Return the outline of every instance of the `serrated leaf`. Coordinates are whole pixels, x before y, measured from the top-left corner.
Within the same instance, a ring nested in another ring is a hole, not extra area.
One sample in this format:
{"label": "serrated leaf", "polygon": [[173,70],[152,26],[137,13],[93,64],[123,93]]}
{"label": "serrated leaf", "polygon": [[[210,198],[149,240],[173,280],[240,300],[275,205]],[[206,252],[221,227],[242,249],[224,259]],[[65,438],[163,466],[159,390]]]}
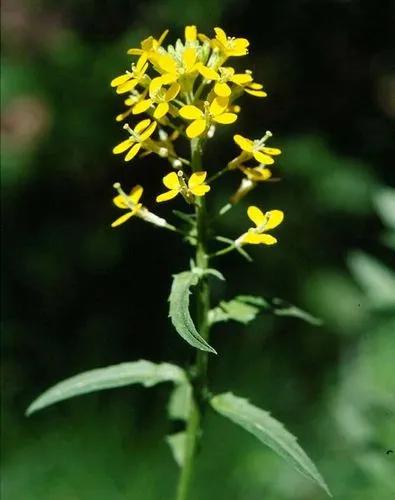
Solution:
{"label": "serrated leaf", "polygon": [[168,405],[168,414],[170,419],[177,420],[187,420],[191,409],[192,401],[192,389],[191,385],[187,382],[183,383],[175,386],[171,393]]}
{"label": "serrated leaf", "polygon": [[198,349],[216,354],[216,352],[200,335],[196,329],[189,312],[189,304],[190,288],[198,283],[199,276],[191,271],[186,271],[181,273],[174,275],[169,299],[170,305],[169,315],[173,325],[181,337],[189,344]]}
{"label": "serrated leaf", "polygon": [[170,447],[173,457],[180,468],[184,465],[185,455],[185,450],[186,432],[180,432],[178,433],[166,436],[166,441]]}
{"label": "serrated leaf", "polygon": [[280,316],[289,316],[298,318],[314,325],[320,325],[321,321],[303,310],[279,298],[275,298],[270,300],[265,298],[245,295],[240,295],[229,301],[224,301],[220,302],[219,306],[213,309],[209,313],[209,319],[212,324],[231,320],[246,324],[255,319],[259,313],[266,312]]}
{"label": "serrated leaf", "polygon": [[252,434],[259,440],[273,450],[297,470],[305,476],[313,481],[331,496],[329,489],[315,465],[299,445],[296,438],[286,430],[282,423],[271,416],[268,412],[258,408],[250,403],[245,399],[237,397],[231,393],[225,393],[216,396],[211,399],[211,405],[217,412],[226,417]]}
{"label": "serrated leaf", "polygon": [[140,360],[135,362],[129,362],[92,370],[76,375],[60,382],[49,389],[32,402],[26,412],[27,415],[60,401],[91,392],[114,388],[138,383],[148,387],[152,386],[158,383],[170,381],[178,384],[187,382],[186,376],[184,371],[176,365],[165,363],[157,364],[144,360]]}

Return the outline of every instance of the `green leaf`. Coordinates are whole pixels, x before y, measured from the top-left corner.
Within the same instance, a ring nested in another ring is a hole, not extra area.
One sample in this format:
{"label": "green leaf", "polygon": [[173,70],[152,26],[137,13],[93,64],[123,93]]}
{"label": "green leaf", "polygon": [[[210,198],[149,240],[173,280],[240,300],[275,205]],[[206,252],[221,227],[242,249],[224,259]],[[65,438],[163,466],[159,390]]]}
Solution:
{"label": "green leaf", "polygon": [[233,320],[242,323],[246,324],[253,320],[257,315],[260,311],[260,308],[250,304],[244,302],[237,297],[236,298],[227,302],[222,301],[218,307],[210,311],[209,316],[209,320],[212,324],[217,322]]}
{"label": "green leaf", "polygon": [[40,395],[27,409],[26,414],[29,415],[36,411],[60,401],[91,392],[114,388],[134,384],[143,384],[146,388],[161,382],[171,381],[177,384],[185,383],[187,379],[184,371],[176,365],[165,363],[157,364],[143,360],[140,361],[123,363],[103,368],[91,370],[77,375],[60,382]]}
{"label": "green leaf", "polygon": [[395,230],[395,189],[391,188],[380,188],[374,198],[375,205],[380,217],[385,225],[389,228]]}
{"label": "green leaf", "polygon": [[231,320],[246,324],[255,319],[259,313],[266,312],[280,316],[292,316],[303,320],[314,325],[320,325],[321,321],[308,313],[281,299],[275,298],[270,300],[262,297],[249,296],[245,295],[240,295],[229,301],[224,301],[220,302],[219,306],[211,310],[209,314],[209,320],[212,324]]}
{"label": "green leaf", "polygon": [[183,467],[185,456],[185,450],[186,432],[180,432],[178,433],[166,436],[166,441],[170,447],[173,456],[175,460],[179,467]]}
{"label": "green leaf", "polygon": [[395,307],[395,273],[389,268],[384,265],[378,260],[360,251],[355,251],[350,254],[348,258],[348,263],[355,279],[367,295],[373,307],[382,308],[391,307]]}
{"label": "green leaf", "polygon": [[190,288],[198,283],[199,279],[199,275],[191,271],[187,271],[174,275],[169,299],[170,305],[169,315],[173,325],[181,337],[189,344],[198,349],[216,354],[216,352],[200,335],[196,329],[189,312],[189,302]]}
{"label": "green leaf", "polygon": [[297,470],[320,486],[330,496],[332,496],[324,480],[313,463],[297,442],[296,438],[286,430],[284,426],[267,412],[251,404],[245,399],[237,397],[231,393],[226,393],[215,396],[211,400],[211,405],[217,412],[233,421],[252,434],[259,440],[273,450],[290,464]]}
{"label": "green leaf", "polygon": [[184,382],[175,386],[171,393],[168,405],[168,414],[170,419],[177,420],[187,420],[191,409],[192,401],[192,387],[188,382]]}

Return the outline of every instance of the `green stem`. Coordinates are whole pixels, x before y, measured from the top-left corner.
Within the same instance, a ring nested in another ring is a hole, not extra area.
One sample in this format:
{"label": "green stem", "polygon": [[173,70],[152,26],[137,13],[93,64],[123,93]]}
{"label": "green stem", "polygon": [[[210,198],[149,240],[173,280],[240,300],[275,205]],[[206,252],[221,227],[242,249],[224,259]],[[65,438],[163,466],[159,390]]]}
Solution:
{"label": "green stem", "polygon": [[[198,442],[201,434],[201,426],[202,414],[205,404],[205,395],[207,391],[207,376],[208,352],[198,350],[196,356],[193,385],[194,390],[193,403],[188,419],[186,432],[185,451],[184,463],[180,474],[177,493],[177,500],[186,500],[187,498],[193,474],[194,465]],[[207,222],[206,209],[204,197],[200,197],[196,203],[196,217],[197,231],[196,254],[196,265],[203,270],[208,268],[209,260],[206,247],[207,241]],[[209,337],[209,329],[208,314],[210,306],[209,299],[210,292],[207,277],[203,276],[198,285],[197,296],[197,328],[201,336],[207,341]],[[191,141],[191,163],[193,172],[201,170],[201,143],[197,138]]]}

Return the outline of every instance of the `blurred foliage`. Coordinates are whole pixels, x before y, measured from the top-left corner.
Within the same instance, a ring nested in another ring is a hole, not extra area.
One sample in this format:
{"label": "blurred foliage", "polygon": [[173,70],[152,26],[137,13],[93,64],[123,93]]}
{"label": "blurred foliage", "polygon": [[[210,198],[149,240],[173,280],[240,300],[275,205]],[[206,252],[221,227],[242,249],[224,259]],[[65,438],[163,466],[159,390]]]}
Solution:
{"label": "blurred foliage", "polygon": [[[284,153],[275,172],[282,182],[266,184],[250,198],[265,208],[281,208],[287,214],[275,249],[254,249],[252,266],[236,256],[226,256],[219,266],[229,281],[215,285],[217,301],[241,294],[281,297],[324,319],[321,328],[290,318],[264,316],[247,328],[232,322],[218,326],[211,342],[222,355],[212,361],[212,381],[217,392],[233,389],[281,419],[315,460],[338,500],[387,500],[394,491],[395,412],[393,362],[395,358],[394,251],[393,131],[395,78],[392,61],[391,1],[303,1],[264,2],[262,17],[254,3],[234,0],[95,1],[8,0],[2,4],[3,42],[1,84],[2,121],[3,251],[3,497],[12,500],[171,498],[177,472],[163,436],[178,429],[166,425],[165,410],[170,388],[126,389],[75,399],[27,420],[22,416],[29,401],[53,382],[90,368],[141,358],[181,362],[194,354],[173,335],[166,313],[171,274],[187,268],[188,258],[175,237],[156,232],[136,221],[115,232],[108,227],[115,214],[110,202],[114,180],[145,185],[149,203],[160,190],[160,160],[150,159],[128,168],[110,154],[121,133],[113,117],[120,111],[108,83],[128,61],[125,51],[142,37],[170,26],[172,37],[181,34],[183,25],[192,23],[209,32],[217,24],[252,41],[251,62],[258,81],[263,81],[270,95],[259,107],[246,97],[238,130],[253,137],[270,125]],[[240,430],[209,412],[195,483],[194,499],[226,498],[232,500],[321,498],[318,491]],[[220,219],[220,234],[236,237],[246,225],[244,205]],[[220,147],[208,151],[207,162],[220,168],[229,157],[230,133],[220,134]],[[220,184],[210,197],[213,206],[220,207],[239,182],[236,176]]]}

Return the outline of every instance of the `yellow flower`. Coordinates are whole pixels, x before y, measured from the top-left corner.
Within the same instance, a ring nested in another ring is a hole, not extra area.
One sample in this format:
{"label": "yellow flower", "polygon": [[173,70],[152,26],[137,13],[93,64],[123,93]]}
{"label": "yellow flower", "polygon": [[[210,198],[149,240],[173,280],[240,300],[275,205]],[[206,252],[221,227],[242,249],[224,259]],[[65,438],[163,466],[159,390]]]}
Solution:
{"label": "yellow flower", "polygon": [[253,157],[261,164],[267,165],[275,163],[272,157],[281,154],[281,149],[265,147],[265,140],[272,135],[267,133],[262,139],[258,140],[251,140],[240,135],[235,135],[233,138],[236,144],[241,148],[243,152],[248,153],[247,157],[248,156]]}
{"label": "yellow flower", "polygon": [[246,72],[245,73],[235,74],[235,70],[230,67],[220,67],[217,71],[202,64],[198,64],[198,69],[201,75],[207,80],[212,80],[216,82],[214,86],[214,91],[217,96],[222,97],[229,97],[232,91],[230,86],[227,83],[230,82],[240,86],[243,86],[253,82],[251,74]]}
{"label": "yellow flower", "polygon": [[181,117],[187,120],[192,120],[192,123],[186,128],[186,133],[189,138],[197,137],[203,134],[210,126],[213,121],[220,124],[230,124],[237,120],[237,114],[227,112],[228,103],[229,103],[228,99],[220,98],[215,98],[211,103],[205,102],[204,111],[193,105],[187,105],[182,107],[179,111]]}
{"label": "yellow flower", "polygon": [[188,47],[183,50],[181,60],[177,60],[167,53],[158,56],[156,63],[160,72],[163,75],[160,77],[163,84],[168,84],[176,81],[181,77],[187,77],[194,73],[197,73],[197,53],[194,47]]}
{"label": "yellow flower", "polygon": [[235,244],[239,246],[245,244],[259,244],[272,245],[277,243],[277,239],[269,234],[265,234],[265,232],[278,226],[283,221],[284,213],[280,210],[273,210],[263,213],[257,206],[249,206],[247,212],[248,216],[252,221],[256,227],[250,229],[236,240]]}
{"label": "yellow flower", "polygon": [[115,78],[111,81],[111,86],[116,87],[116,91],[119,95],[131,91],[138,84],[142,82],[142,80],[146,78],[145,74],[148,67],[147,57],[144,53],[138,60],[136,64],[132,64],[132,71],[119,76]]}
{"label": "yellow flower", "polygon": [[184,179],[182,170],[177,173],[173,172],[166,175],[163,179],[163,184],[170,190],[156,197],[156,202],[161,202],[169,200],[181,193],[187,201],[193,201],[193,195],[198,197],[203,196],[210,190],[210,186],[204,183],[208,172],[202,171],[193,173],[189,179],[187,185]]}
{"label": "yellow flower", "polygon": [[146,140],[151,136],[155,129],[158,123],[153,122],[149,119],[141,120],[132,130],[127,124],[123,127],[128,130],[131,135],[130,137],[119,144],[113,149],[113,153],[116,154],[124,153],[125,151],[129,150],[125,157],[125,161],[129,161],[136,156]]}
{"label": "yellow flower", "polygon": [[228,37],[224,31],[220,27],[213,28],[216,34],[214,42],[215,46],[221,51],[223,55],[227,57],[236,56],[245,56],[248,52],[249,41],[247,39],[243,38]]}
{"label": "yellow flower", "polygon": [[124,103],[127,107],[126,111],[117,115],[116,117],[116,121],[118,122],[122,121],[126,118],[132,113],[134,105],[141,101],[142,100],[144,100],[148,92],[148,90],[147,90],[142,93],[139,92],[135,89],[134,88],[128,98],[124,101]]}
{"label": "yellow flower", "polygon": [[151,36],[145,39],[141,43],[141,49],[135,48],[130,49],[126,52],[130,55],[144,55],[147,59],[151,61],[155,59],[157,55],[158,51],[162,44],[169,31],[170,30],[165,30],[162,34],[158,40],[157,40]]}
{"label": "yellow flower", "polygon": [[245,174],[248,179],[254,182],[263,182],[267,180],[272,177],[272,173],[267,167],[263,166],[253,167],[255,168],[240,166],[240,170]]}
{"label": "yellow flower", "polygon": [[166,91],[162,86],[161,78],[156,78],[151,81],[149,89],[149,99],[144,99],[137,103],[133,107],[133,114],[139,114],[146,111],[155,104],[157,104],[153,114],[153,117],[158,120],[164,117],[170,109],[169,102],[176,98],[180,90],[180,85],[175,81]]}
{"label": "yellow flower", "polygon": [[131,191],[129,195],[125,196],[119,194],[113,198],[113,202],[117,207],[122,209],[129,210],[128,212],[117,219],[111,224],[111,227],[116,227],[124,223],[130,218],[138,213],[142,207],[142,205],[139,201],[143,193],[143,189],[141,185],[136,185]]}

